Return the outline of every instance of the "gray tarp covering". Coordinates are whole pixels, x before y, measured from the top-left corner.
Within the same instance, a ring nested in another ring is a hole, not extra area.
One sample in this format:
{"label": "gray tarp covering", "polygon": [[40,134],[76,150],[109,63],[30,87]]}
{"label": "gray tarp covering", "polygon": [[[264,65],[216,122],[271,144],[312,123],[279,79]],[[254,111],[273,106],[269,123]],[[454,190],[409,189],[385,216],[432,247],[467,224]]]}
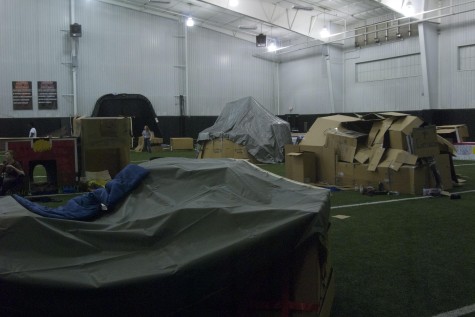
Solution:
{"label": "gray tarp covering", "polygon": [[329,216],[329,194],[326,190],[290,181],[264,171],[245,161],[229,159],[213,159],[201,160],[174,158],[163,158],[139,164],[150,171],[149,177],[114,209],[92,222],[47,218],[30,212],[8,196],[0,199],[0,316],[14,312],[31,313],[35,315],[166,316],[174,314],[196,316],[196,312],[209,299],[222,317],[224,308],[234,312],[234,297],[223,294],[247,294],[243,290],[265,274],[268,268],[287,259],[298,246],[312,239],[324,241],[327,232]]}
{"label": "gray tarp covering", "polygon": [[284,161],[284,144],[292,144],[290,127],[289,123],[277,117],[261,105],[252,97],[247,97],[231,102],[227,103],[214,125],[206,129],[199,133],[197,141],[205,141],[220,138],[226,138],[238,144],[245,146],[248,152],[257,160],[263,163],[279,163]]}

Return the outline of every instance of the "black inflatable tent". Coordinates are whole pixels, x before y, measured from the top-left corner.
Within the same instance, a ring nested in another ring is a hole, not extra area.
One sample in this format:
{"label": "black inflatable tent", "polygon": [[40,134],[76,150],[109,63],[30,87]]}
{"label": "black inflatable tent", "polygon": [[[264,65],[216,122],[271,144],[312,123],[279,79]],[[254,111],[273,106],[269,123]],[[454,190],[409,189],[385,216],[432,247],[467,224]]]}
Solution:
{"label": "black inflatable tent", "polygon": [[155,111],[150,101],[145,96],[138,94],[106,94],[99,98],[96,102],[92,115],[92,117],[113,117],[124,116],[132,118],[133,128],[133,136],[136,137],[141,136],[144,125],[148,125],[149,127],[154,133],[156,137],[162,137],[162,136]]}

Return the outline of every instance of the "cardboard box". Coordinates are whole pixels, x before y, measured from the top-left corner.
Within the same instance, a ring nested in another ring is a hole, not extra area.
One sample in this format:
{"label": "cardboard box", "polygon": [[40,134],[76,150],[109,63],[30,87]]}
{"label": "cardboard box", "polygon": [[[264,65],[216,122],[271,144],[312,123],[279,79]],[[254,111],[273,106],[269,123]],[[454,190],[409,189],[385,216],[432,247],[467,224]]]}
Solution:
{"label": "cardboard box", "polygon": [[469,136],[468,128],[467,125],[463,124],[459,124],[457,125],[449,125],[437,126],[436,129],[437,134],[450,141],[453,143],[461,143],[466,141]]}
{"label": "cardboard box", "polygon": [[117,117],[90,117],[80,119],[81,150],[82,176],[84,176],[85,171],[97,172],[98,171],[108,170],[111,176],[113,177],[130,162],[130,151],[131,139],[130,122],[129,118]]}
{"label": "cardboard box", "polygon": [[414,128],[412,134],[412,143],[410,148],[410,152],[419,157],[431,157],[436,155],[440,153],[439,144],[437,139],[436,128],[435,126],[425,126],[427,127]]}
{"label": "cardboard box", "polygon": [[306,152],[311,152],[315,154],[316,160],[316,183],[329,184],[335,184],[335,170],[336,158],[335,154],[334,149],[321,146],[310,146],[300,145],[299,151]]}
{"label": "cardboard box", "polygon": [[326,142],[325,132],[333,128],[343,128],[342,124],[348,122],[362,121],[361,119],[353,117],[342,115],[332,115],[334,116],[322,117],[318,118],[308,131],[303,139],[299,144],[301,145],[324,146]]}
{"label": "cardboard box", "polygon": [[338,155],[338,159],[341,161],[352,163],[354,160],[357,149],[359,144],[363,144],[364,139],[368,135],[361,133],[357,132],[339,128],[334,128],[326,131],[326,140],[325,147],[334,149],[336,155]]}
{"label": "cardboard box", "polygon": [[286,154],[285,161],[285,169],[286,177],[290,179],[304,183],[315,183],[316,179],[316,158],[314,153],[310,152],[292,152]]}
{"label": "cardboard box", "polygon": [[193,150],[194,148],[193,143],[193,139],[191,138],[170,138],[170,146],[172,151],[175,150]]}
{"label": "cardboard box", "polygon": [[334,185],[344,187],[354,187],[355,185],[355,177],[354,173],[355,165],[354,163],[343,162],[339,161],[341,162],[336,162],[335,181]]}
{"label": "cardboard box", "polygon": [[226,139],[212,139],[214,140],[209,140],[204,143],[198,156],[198,158],[224,158],[247,159],[253,163],[257,163],[258,161],[248,153],[246,147],[235,143],[230,140]]}
{"label": "cardboard box", "polygon": [[[434,158],[436,162],[436,167],[440,175],[441,179],[441,186],[443,190],[448,190],[453,188],[452,172],[450,171],[452,170],[451,161],[449,155],[451,154],[439,154],[434,157]],[[435,179],[433,176],[431,179],[431,187],[435,187]]]}
{"label": "cardboard box", "polygon": [[413,116],[404,116],[406,117],[401,117],[392,123],[389,129],[389,133],[390,147],[394,149],[408,150],[409,147],[408,142],[411,142],[409,137],[412,133],[413,129],[418,127],[424,122],[417,117]]}
{"label": "cardboard box", "polygon": [[396,191],[402,194],[413,194],[422,195],[422,189],[430,187],[430,177],[428,168],[425,166],[403,166],[397,172],[391,169],[387,169],[389,182],[386,189],[392,191]]}
{"label": "cardboard box", "polygon": [[383,158],[379,165],[386,166],[394,170],[394,171],[398,171],[403,164],[416,165],[418,157],[407,152],[402,150],[390,148],[386,150]]}
{"label": "cardboard box", "polygon": [[376,189],[381,182],[387,189],[389,184],[388,173],[388,168],[384,166],[378,166],[376,170],[372,171],[368,171],[369,164],[354,164],[354,187],[365,187],[372,186]]}

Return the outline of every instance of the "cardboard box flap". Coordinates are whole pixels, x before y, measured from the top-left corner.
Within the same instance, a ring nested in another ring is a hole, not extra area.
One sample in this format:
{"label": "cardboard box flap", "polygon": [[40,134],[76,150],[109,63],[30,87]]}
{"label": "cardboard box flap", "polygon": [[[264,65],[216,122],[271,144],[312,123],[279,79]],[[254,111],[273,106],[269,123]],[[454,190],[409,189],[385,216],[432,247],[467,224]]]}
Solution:
{"label": "cardboard box flap", "polygon": [[341,128],[333,128],[325,131],[326,136],[326,140],[325,147],[335,149],[335,152],[338,156],[338,160],[347,162],[352,163],[354,159],[358,145],[359,140],[366,136],[366,134],[361,133],[354,131],[348,130]]}
{"label": "cardboard box flap", "polygon": [[456,125],[449,125],[437,126],[437,133],[439,133],[439,130],[444,131],[444,130],[448,132],[445,133],[452,133],[458,131],[459,135],[462,137],[469,137],[468,128],[466,124],[458,124]]}
{"label": "cardboard box flap", "polygon": [[377,122],[374,123],[369,134],[367,143],[368,147],[378,144],[382,145],[384,141],[384,137],[386,133],[390,128],[395,118],[391,117],[393,118],[387,118],[381,121]]}
{"label": "cardboard box flap", "polygon": [[355,158],[355,160],[362,164],[365,164],[369,159],[371,155],[371,149],[369,148],[363,147],[365,148],[361,148],[357,149],[357,151],[354,158]]}
{"label": "cardboard box flap", "polygon": [[360,118],[367,121],[378,120],[383,120],[385,117],[379,114],[375,113],[367,113],[369,114],[360,115],[356,115]]}
{"label": "cardboard box flap", "polygon": [[437,134],[449,134],[454,133],[458,130],[454,127],[443,127],[437,126],[437,131],[436,129]]}
{"label": "cardboard box flap", "polygon": [[391,131],[400,131],[407,135],[410,135],[413,129],[419,127],[423,124],[423,122],[420,118],[413,116],[404,116],[406,117],[399,118],[395,121],[394,121],[389,129]]}
{"label": "cardboard box flap", "polygon": [[334,116],[321,117],[316,120],[299,144],[303,145],[324,146],[326,142],[326,138],[325,131],[332,128],[340,128],[342,123],[346,122],[357,121],[362,121],[359,118],[342,115],[332,115]]}
{"label": "cardboard box flap", "polygon": [[378,166],[385,166],[390,168],[395,171],[398,171],[403,164],[415,165],[417,161],[417,156],[411,154],[405,151],[397,149],[387,149],[385,152],[384,158]]}
{"label": "cardboard box flap", "polygon": [[454,156],[456,156],[457,152],[456,148],[455,147],[451,142],[439,135],[437,135],[437,139],[439,146],[440,151],[449,153]]}
{"label": "cardboard box flap", "polygon": [[381,158],[382,158],[385,151],[385,149],[381,147],[379,148],[373,148],[368,167],[368,171],[376,171],[376,169],[380,162]]}
{"label": "cardboard box flap", "polygon": [[367,134],[362,133],[342,128],[333,128],[325,131],[325,133],[326,135],[331,134],[341,136],[346,138],[350,138],[355,139],[366,136]]}
{"label": "cardboard box flap", "polygon": [[384,112],[382,113],[377,113],[380,115],[384,117],[402,117],[409,116],[409,114],[402,113],[396,112]]}

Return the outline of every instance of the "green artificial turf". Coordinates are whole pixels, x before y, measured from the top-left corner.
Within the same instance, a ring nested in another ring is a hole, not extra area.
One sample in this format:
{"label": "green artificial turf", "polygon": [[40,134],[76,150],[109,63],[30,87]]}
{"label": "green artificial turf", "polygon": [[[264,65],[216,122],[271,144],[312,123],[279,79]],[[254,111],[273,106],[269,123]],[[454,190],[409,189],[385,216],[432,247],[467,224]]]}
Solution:
{"label": "green artificial turf", "polygon": [[[385,195],[367,196],[353,190],[331,192],[331,225],[329,233],[330,251],[336,284],[336,291],[331,317],[385,317],[432,316],[466,306],[475,304],[475,231],[473,227],[475,223],[475,192],[461,193],[461,199],[455,200],[445,196],[430,198],[411,195],[389,196]],[[453,188],[450,192],[461,192],[475,190],[475,161],[455,161],[456,172],[467,180],[463,186]],[[131,151],[131,162],[136,164],[158,157],[196,157],[195,151],[166,151],[151,153],[138,152]],[[285,164],[258,164],[261,168],[281,176],[285,175]],[[44,204],[55,207],[64,204],[71,196],[60,196],[61,202],[48,202]],[[339,215],[350,216],[344,220],[333,217]]]}

